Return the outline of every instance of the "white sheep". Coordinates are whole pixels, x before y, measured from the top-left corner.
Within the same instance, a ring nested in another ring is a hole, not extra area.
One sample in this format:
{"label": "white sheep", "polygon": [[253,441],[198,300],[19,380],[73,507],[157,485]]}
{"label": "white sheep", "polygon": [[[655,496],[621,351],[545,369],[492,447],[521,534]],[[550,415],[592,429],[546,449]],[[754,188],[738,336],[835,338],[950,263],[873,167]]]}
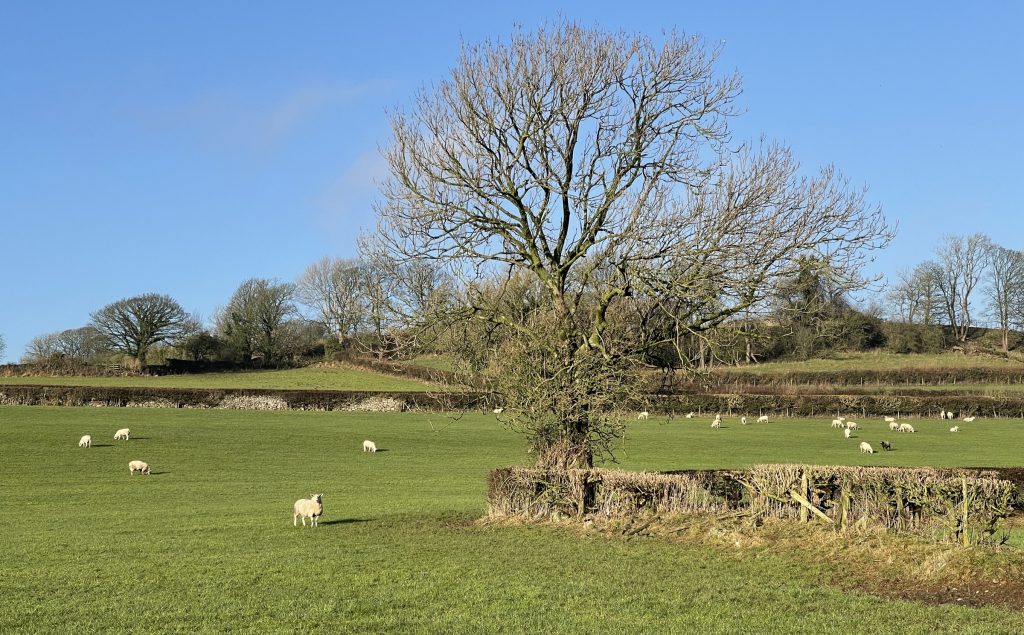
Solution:
{"label": "white sheep", "polygon": [[874,450],[870,444],[866,442],[861,442],[859,447],[862,453],[869,453],[873,454]]}
{"label": "white sheep", "polygon": [[959,426],[952,426],[949,431],[954,433],[959,431]]}
{"label": "white sheep", "polygon": [[945,420],[946,418],[946,412],[944,409],[940,409],[940,419]]}
{"label": "white sheep", "polygon": [[314,494],[308,499],[301,499],[295,502],[293,508],[293,526],[297,526],[299,517],[302,517],[302,526],[306,526],[305,519],[310,518],[312,527],[318,526],[318,518],[323,515],[322,494]]}
{"label": "white sheep", "polygon": [[696,414],[695,412],[691,411],[685,415],[685,418],[690,419],[692,419]]}
{"label": "white sheep", "polygon": [[377,452],[377,448],[374,442],[370,440],[364,440],[362,448],[363,452],[370,452],[375,453]]}
{"label": "white sheep", "polygon": [[769,421],[769,417],[766,415],[762,415],[758,417],[757,422],[760,423],[766,423]]}
{"label": "white sheep", "polygon": [[846,424],[847,429],[852,430],[859,430],[859,427],[857,423],[852,421],[847,421]]}
{"label": "white sheep", "polygon": [[946,416],[947,419],[952,420],[955,418],[954,415],[955,414],[951,411],[947,411]]}
{"label": "white sheep", "polygon": [[91,447],[91,435],[85,435],[81,437],[77,447],[83,448],[87,448]]}
{"label": "white sheep", "polygon": [[842,428],[844,427],[844,423],[842,420],[837,418],[838,419],[833,419],[831,425],[832,428]]}
{"label": "white sheep", "polygon": [[650,413],[648,411],[644,410],[639,413],[637,417],[637,420],[647,420],[649,419],[649,415]]}
{"label": "white sheep", "polygon": [[885,416],[884,419],[885,422],[890,423],[895,422],[896,420],[894,417],[890,416]]}
{"label": "white sheep", "polygon": [[900,424],[897,430],[899,432],[908,432],[913,433],[915,431],[912,425],[908,424]]}
{"label": "white sheep", "polygon": [[495,414],[502,414],[503,412],[503,408],[495,408],[491,411]]}
{"label": "white sheep", "polygon": [[720,428],[721,426],[721,420],[719,419],[715,419],[711,424],[711,428],[716,429]]}
{"label": "white sheep", "polygon": [[128,440],[130,433],[130,428],[124,428],[116,431],[114,435],[114,440]]}
{"label": "white sheep", "polygon": [[848,428],[846,428],[842,431],[844,432],[844,437],[848,439],[851,438],[852,430]]}
{"label": "white sheep", "polygon": [[744,416],[742,417],[741,418],[741,425],[748,425],[748,422],[746,417]]}
{"label": "white sheep", "polygon": [[151,470],[150,466],[146,463],[142,461],[138,460],[132,460],[128,465],[131,476],[137,471],[141,474],[149,475],[151,474]]}
{"label": "white sheep", "polygon": [[964,417],[963,420],[965,422],[973,422],[976,418],[976,416],[971,416],[969,417]]}
{"label": "white sheep", "polygon": [[896,423],[898,422],[892,421],[894,422],[889,422],[889,429],[895,431],[899,429],[900,424]]}

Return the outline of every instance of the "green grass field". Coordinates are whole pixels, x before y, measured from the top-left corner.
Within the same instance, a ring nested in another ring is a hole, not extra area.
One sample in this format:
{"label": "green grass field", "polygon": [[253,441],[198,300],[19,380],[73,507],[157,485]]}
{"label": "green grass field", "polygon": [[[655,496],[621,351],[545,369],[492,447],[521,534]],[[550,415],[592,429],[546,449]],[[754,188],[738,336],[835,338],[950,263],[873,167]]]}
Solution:
{"label": "green grass field", "polygon": [[[0,561],[0,633],[351,631],[355,632],[860,633],[1020,633],[1022,614],[1005,610],[893,601],[821,585],[823,569],[763,550],[755,557],[657,539],[625,541],[546,527],[471,525],[484,511],[485,476],[492,467],[527,462],[520,437],[498,426],[492,416],[470,415],[454,422],[441,415],[86,408],[0,407],[0,532],[4,553]],[[916,435],[889,433],[881,422],[869,422],[860,439],[892,439],[896,452],[866,456],[823,421],[783,421],[743,427],[733,419],[714,432],[705,421],[653,420],[632,426],[618,457],[626,469],[670,469],[797,461],[883,465],[1020,465],[1024,428],[1019,421],[978,421],[954,435],[940,422],[920,422]],[[292,527],[291,506],[297,498],[324,492],[325,515],[318,529]],[[143,459],[153,466],[152,476],[128,476],[127,462]],[[359,451],[363,439],[372,438],[383,451],[373,455]],[[115,444],[113,431],[128,426],[135,438]],[[93,448],[76,448],[79,436],[93,434]]]}
{"label": "green grass field", "polygon": [[107,377],[85,376],[52,376],[0,377],[0,384],[61,385],[88,386],[136,386],[190,388],[244,388],[267,389],[379,391],[428,391],[432,387],[426,382],[400,378],[365,370],[345,367],[307,367],[295,369],[157,376],[123,376]]}

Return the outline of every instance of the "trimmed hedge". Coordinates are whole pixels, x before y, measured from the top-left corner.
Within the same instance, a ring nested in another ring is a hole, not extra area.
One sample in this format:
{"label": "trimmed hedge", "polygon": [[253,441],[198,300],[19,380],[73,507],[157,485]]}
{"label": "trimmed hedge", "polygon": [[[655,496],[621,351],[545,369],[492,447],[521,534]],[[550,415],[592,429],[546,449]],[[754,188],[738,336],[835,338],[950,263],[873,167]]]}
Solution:
{"label": "trimmed hedge", "polygon": [[937,385],[953,385],[957,383],[1014,384],[1024,384],[1024,365],[1020,368],[974,368],[859,370],[825,371],[793,371],[777,373],[762,373],[725,370],[712,372],[708,378],[711,385],[723,387],[732,386],[839,385],[886,385],[890,386]]}
{"label": "trimmed hedge", "polygon": [[404,403],[406,409],[449,410],[481,408],[485,406],[482,396],[470,393],[435,394],[431,393],[382,391],[310,391],[263,389],[218,389],[138,387],[49,386],[44,385],[0,385],[0,405],[17,405],[106,406],[110,407],[151,406],[186,408],[216,408],[237,397],[267,397],[284,402],[290,410],[342,410],[355,408],[361,403],[374,399],[393,399]]}
{"label": "trimmed hedge", "polygon": [[996,542],[999,522],[1011,514],[1021,501],[1015,484],[989,471],[912,468],[790,465],[761,465],[745,470],[714,470],[667,473],[633,472],[600,469],[558,470],[509,467],[491,471],[488,482],[488,514],[493,517],[524,517],[532,519],[565,516],[581,519],[586,516],[624,517],[678,513],[716,514],[742,511],[756,520],[787,518],[821,522],[841,529],[870,523],[892,530],[937,534],[963,543]]}

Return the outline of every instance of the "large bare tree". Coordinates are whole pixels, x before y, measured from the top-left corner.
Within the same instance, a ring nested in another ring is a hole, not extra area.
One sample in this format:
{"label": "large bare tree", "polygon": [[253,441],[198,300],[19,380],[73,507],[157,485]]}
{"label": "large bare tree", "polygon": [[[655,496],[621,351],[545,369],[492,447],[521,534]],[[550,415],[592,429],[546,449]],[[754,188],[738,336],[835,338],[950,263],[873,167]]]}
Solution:
{"label": "large bare tree", "polygon": [[340,343],[344,343],[367,319],[368,307],[363,291],[365,273],[365,266],[356,259],[333,259],[325,257],[309,266],[297,282],[297,296],[303,304],[314,309],[325,326],[337,339]]}
{"label": "large bare tree", "polygon": [[145,367],[147,351],[154,345],[160,343],[173,343],[199,328],[196,322],[171,296],[149,293],[120,300],[110,304],[91,314],[91,325],[103,338],[109,348],[135,357],[141,365]]}
{"label": "large bare tree", "polygon": [[1024,252],[1009,249],[990,242],[987,253],[987,285],[986,290],[989,301],[989,309],[1000,333],[1003,353],[1009,352],[1009,336],[1018,305],[1024,297]]}
{"label": "large bare tree", "polygon": [[936,250],[939,275],[938,286],[949,324],[958,342],[966,342],[973,322],[971,298],[982,278],[990,243],[989,238],[981,233],[967,236],[949,235],[944,236]]}
{"label": "large bare tree", "polygon": [[[654,346],[673,345],[691,336],[712,337],[716,326],[762,303],[779,279],[795,274],[799,257],[815,256],[853,283],[868,249],[884,245],[890,236],[881,213],[829,166],[814,176],[803,176],[789,150],[782,145],[732,146],[729,127],[741,83],[736,75],[715,72],[716,54],[700,38],[668,33],[659,42],[642,35],[611,33],[563,22],[516,33],[508,40],[465,45],[449,77],[420,92],[412,106],[392,116],[393,141],[384,154],[391,173],[384,186],[374,250],[396,260],[441,262],[462,279],[465,296],[456,316],[484,321],[503,330],[501,339],[492,339],[492,373],[505,407],[504,417],[526,430],[542,462],[557,449],[560,465],[588,465],[617,438],[628,386],[637,384],[636,366]],[[634,325],[634,316],[658,317],[656,330]],[[506,300],[506,290],[519,299],[525,287],[528,306]]]}
{"label": "large bare tree", "polygon": [[288,339],[287,322],[298,314],[294,302],[296,285],[289,283],[280,283],[270,279],[253,278],[242,283],[234,293],[226,306],[216,319],[218,329],[230,345],[249,363],[255,357],[261,357],[265,363],[275,363],[283,357],[285,350],[284,344]]}

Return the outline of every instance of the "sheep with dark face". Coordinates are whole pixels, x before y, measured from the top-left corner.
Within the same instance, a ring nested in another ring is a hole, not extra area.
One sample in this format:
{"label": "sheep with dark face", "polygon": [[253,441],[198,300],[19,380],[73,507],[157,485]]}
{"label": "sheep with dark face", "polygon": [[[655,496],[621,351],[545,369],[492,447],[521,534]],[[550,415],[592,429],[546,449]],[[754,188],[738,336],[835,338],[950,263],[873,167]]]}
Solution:
{"label": "sheep with dark face", "polygon": [[891,444],[887,441],[883,440],[880,444],[882,449],[885,451],[890,451],[893,449],[892,448]]}
{"label": "sheep with dark face", "polygon": [[306,518],[310,518],[312,527],[318,526],[318,518],[323,515],[322,494],[314,494],[308,499],[301,499],[295,502],[293,509],[293,526],[297,526],[299,517],[302,517],[302,526],[306,526]]}

